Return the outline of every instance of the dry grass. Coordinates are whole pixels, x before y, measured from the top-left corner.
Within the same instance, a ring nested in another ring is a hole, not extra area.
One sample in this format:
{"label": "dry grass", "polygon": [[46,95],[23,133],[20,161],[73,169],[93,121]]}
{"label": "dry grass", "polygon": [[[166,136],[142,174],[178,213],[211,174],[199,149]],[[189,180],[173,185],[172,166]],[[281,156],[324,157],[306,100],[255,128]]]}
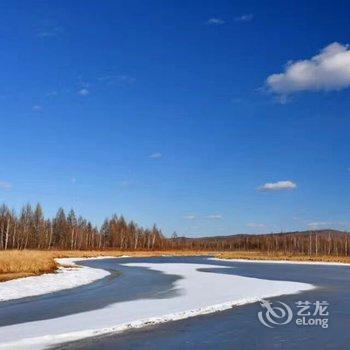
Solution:
{"label": "dry grass", "polygon": [[117,256],[127,255],[135,257],[146,257],[168,255],[178,256],[195,255],[201,255],[214,254],[201,251],[173,251],[169,250],[165,251],[113,251],[115,250],[107,251],[50,251],[28,250],[10,250],[6,251],[0,251],[0,282],[22,277],[26,277],[40,274],[53,272],[59,267],[54,258],[79,257]]}
{"label": "dry grass", "polygon": [[272,253],[268,254],[264,252],[248,251],[233,251],[231,252],[222,252],[217,255],[218,258],[227,259],[235,259],[258,260],[277,260],[298,261],[331,262],[350,263],[350,257],[334,256],[322,256],[294,255],[287,254],[281,253]]}
{"label": "dry grass", "polygon": [[47,272],[52,272],[57,269],[57,265],[53,258],[50,254],[45,254],[39,251],[20,251],[15,250],[11,251],[4,251],[0,252],[0,281],[8,280],[10,279],[28,276],[32,275],[36,275]]}
{"label": "dry grass", "polygon": [[185,256],[214,255],[219,258],[228,259],[266,260],[312,261],[335,262],[350,263],[350,257],[344,257],[316,256],[311,257],[303,255],[287,255],[280,253],[267,254],[262,252],[255,252],[251,251],[245,252],[240,251],[226,252],[216,252],[185,250],[146,251],[121,251],[117,250],[103,251],[48,251],[26,250],[19,251],[17,250],[10,250],[6,251],[0,251],[0,282],[12,279],[36,275],[53,272],[59,267],[54,258],[77,257],[119,256],[126,255],[136,257],[147,257],[168,255],[173,256]]}

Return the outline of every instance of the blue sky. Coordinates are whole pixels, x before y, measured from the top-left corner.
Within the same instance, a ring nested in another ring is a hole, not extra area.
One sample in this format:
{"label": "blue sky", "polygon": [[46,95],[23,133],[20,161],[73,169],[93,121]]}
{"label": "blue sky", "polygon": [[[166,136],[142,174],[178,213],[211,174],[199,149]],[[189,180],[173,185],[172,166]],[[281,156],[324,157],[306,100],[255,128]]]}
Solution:
{"label": "blue sky", "polygon": [[49,216],[54,215],[58,207],[72,208],[98,225],[111,213],[122,214],[146,226],[156,222],[168,235],[175,231],[190,236],[264,232],[329,227],[350,229],[350,163],[349,154],[350,60],[349,56],[350,30],[348,19],[350,3],[329,1],[298,1],[289,3],[276,1],[3,1],[0,6],[0,62],[2,69],[0,84],[1,134],[0,200],[17,209],[27,202],[41,202]]}

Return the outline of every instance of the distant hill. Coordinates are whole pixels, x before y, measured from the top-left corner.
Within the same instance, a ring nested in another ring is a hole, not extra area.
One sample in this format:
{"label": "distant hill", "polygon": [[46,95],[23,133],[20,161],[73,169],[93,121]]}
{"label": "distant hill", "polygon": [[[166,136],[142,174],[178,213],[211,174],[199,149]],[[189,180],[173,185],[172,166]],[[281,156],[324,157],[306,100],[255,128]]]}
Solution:
{"label": "distant hill", "polygon": [[265,236],[270,235],[268,236],[279,235],[307,235],[311,234],[326,235],[330,235],[328,234],[335,235],[342,235],[347,233],[348,232],[339,230],[331,229],[321,229],[319,230],[307,230],[301,231],[279,232],[275,232],[263,234],[248,234],[250,233],[244,234],[223,235],[217,236],[207,236],[195,238],[189,237],[181,237],[183,238],[193,240],[225,240],[235,238],[251,236]]}
{"label": "distant hill", "polygon": [[273,233],[267,234],[242,234],[222,236],[204,237],[195,238],[189,237],[173,237],[171,240],[173,248],[207,250],[229,250],[247,251],[276,252],[282,252],[286,254],[323,255],[333,255],[337,256],[341,255],[346,256],[350,254],[350,236],[348,232],[331,229],[324,229],[322,230],[313,230]]}
{"label": "distant hill", "polygon": [[245,233],[247,234],[240,234],[224,235],[212,236],[194,237],[178,236],[172,240],[177,240],[181,241],[186,240],[191,241],[206,240],[210,241],[217,240],[227,240],[253,236],[256,237],[268,236],[272,236],[279,235],[277,236],[290,235],[307,235],[311,234],[324,235],[343,235],[349,232],[339,230],[331,229],[321,229],[317,230],[312,230],[296,231],[282,232],[278,232],[255,234]]}

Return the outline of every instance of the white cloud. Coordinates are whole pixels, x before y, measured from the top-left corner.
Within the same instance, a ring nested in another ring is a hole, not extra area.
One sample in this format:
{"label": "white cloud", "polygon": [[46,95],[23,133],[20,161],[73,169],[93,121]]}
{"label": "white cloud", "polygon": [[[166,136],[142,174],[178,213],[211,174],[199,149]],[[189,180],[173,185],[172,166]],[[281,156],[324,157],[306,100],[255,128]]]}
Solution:
{"label": "white cloud", "polygon": [[43,111],[43,107],[40,105],[34,105],[32,109],[34,112],[42,112]]}
{"label": "white cloud", "polygon": [[36,36],[39,38],[43,39],[47,38],[56,37],[63,33],[63,28],[59,26],[53,26],[47,23],[44,25],[37,31]]}
{"label": "white cloud", "polygon": [[101,77],[97,78],[98,81],[107,85],[112,85],[127,86],[131,86],[136,82],[136,78],[133,77],[128,75],[122,74],[123,75],[110,74],[106,74],[108,75],[99,76]]}
{"label": "white cloud", "polygon": [[221,25],[225,24],[225,21],[219,18],[210,18],[206,23],[210,25]]}
{"label": "white cloud", "polygon": [[192,220],[196,219],[196,216],[194,215],[187,215],[183,217],[188,220]]}
{"label": "white cloud", "polygon": [[252,21],[254,17],[253,14],[244,14],[240,16],[235,18],[235,21],[238,22],[248,22]]}
{"label": "white cloud", "polygon": [[85,88],[82,88],[82,89],[78,91],[78,94],[81,96],[86,96],[90,94],[89,90]]}
{"label": "white cloud", "polygon": [[9,190],[12,188],[12,184],[10,182],[4,181],[0,181],[0,189]]}
{"label": "white cloud", "polygon": [[149,158],[154,159],[158,159],[162,158],[163,154],[159,152],[154,153],[149,155]]}
{"label": "white cloud", "polygon": [[290,189],[294,189],[298,186],[293,182],[288,180],[284,181],[278,181],[274,183],[266,183],[258,188],[261,190],[283,190]]}
{"label": "white cloud", "polygon": [[248,223],[247,226],[251,228],[265,228],[265,224],[259,223]]}
{"label": "white cloud", "polygon": [[327,226],[329,226],[332,224],[329,222],[311,222],[307,224],[310,228],[315,228]]}
{"label": "white cloud", "polygon": [[220,214],[210,214],[212,215],[208,215],[207,218],[210,219],[221,219],[224,217]]}
{"label": "white cloud", "polygon": [[126,75],[118,75],[116,78],[118,83],[125,85],[131,85],[135,83],[136,79],[133,77]]}
{"label": "white cloud", "polygon": [[283,73],[273,74],[267,78],[266,83],[270,91],[279,94],[286,95],[300,91],[333,90],[337,90],[344,89],[350,86],[350,52],[349,45],[342,45],[335,42],[322,49],[320,53],[308,59],[288,63]]}
{"label": "white cloud", "polygon": [[119,182],[120,187],[126,188],[132,185],[132,181],[128,180],[124,180]]}

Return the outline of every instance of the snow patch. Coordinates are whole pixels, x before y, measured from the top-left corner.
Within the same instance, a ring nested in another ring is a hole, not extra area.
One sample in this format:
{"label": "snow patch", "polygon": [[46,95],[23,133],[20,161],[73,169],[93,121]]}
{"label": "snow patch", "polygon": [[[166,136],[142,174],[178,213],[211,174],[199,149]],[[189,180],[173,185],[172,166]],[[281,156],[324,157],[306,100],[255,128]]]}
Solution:
{"label": "snow patch", "polygon": [[[20,327],[13,325],[0,328],[1,348],[10,349],[40,349],[51,345],[114,332],[120,332],[130,328],[138,328],[143,326],[181,319],[228,309],[234,306],[254,302],[260,299],[282,295],[296,293],[314,288],[312,285],[303,283],[266,280],[227,274],[218,272],[217,268],[223,272],[231,267],[200,264],[172,263],[125,263],[124,266],[137,267],[143,267],[169,274],[175,274],[183,277],[176,281],[170,290],[176,293],[173,297],[157,299],[139,299],[115,303],[104,308],[57,318],[53,319],[24,323]],[[216,272],[208,272],[214,268]]]}
{"label": "snow patch", "polygon": [[[62,266],[54,273],[50,273],[37,276],[16,279],[0,283],[0,301],[5,301],[41,295],[88,284],[105,277],[110,274],[108,271],[84,266],[78,266],[75,262],[90,259],[99,259],[100,257],[97,258],[68,258],[54,259]],[[110,257],[102,257],[106,259]]]}
{"label": "snow patch", "polygon": [[350,264],[348,263],[332,262],[310,261],[302,261],[282,260],[261,260],[241,259],[231,259],[211,258],[207,258],[210,260],[214,261],[235,262],[255,263],[259,263],[286,264],[291,264],[310,265],[314,265],[345,266],[350,266]]}

